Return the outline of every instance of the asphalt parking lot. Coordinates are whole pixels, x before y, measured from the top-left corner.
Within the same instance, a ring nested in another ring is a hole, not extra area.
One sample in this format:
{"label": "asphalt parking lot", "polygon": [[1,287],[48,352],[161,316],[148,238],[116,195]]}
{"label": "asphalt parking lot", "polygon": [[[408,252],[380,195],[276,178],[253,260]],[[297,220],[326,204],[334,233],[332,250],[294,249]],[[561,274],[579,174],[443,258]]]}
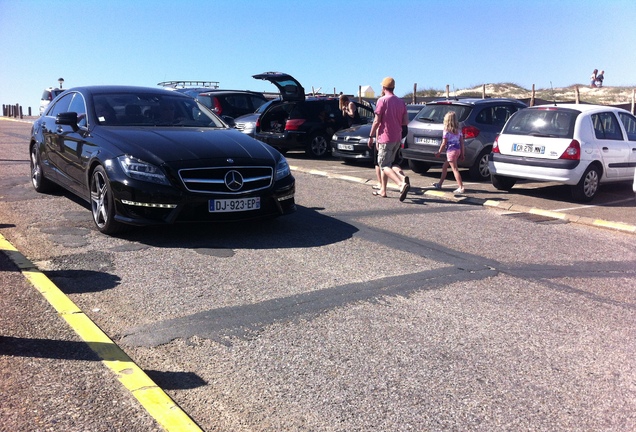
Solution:
{"label": "asphalt parking lot", "polygon": [[[0,425],[0,430],[79,430],[76,425],[91,425],[90,430],[159,430],[150,415],[134,401],[139,389],[145,391],[151,389],[145,384],[130,393],[116,381],[130,376],[130,367],[124,367],[119,370],[114,374],[102,367],[98,357],[81,342],[82,338],[70,331],[58,316],[47,313],[48,307],[35,290],[30,289],[27,282],[20,277],[19,270],[11,263],[3,259],[0,263],[0,268],[6,271],[0,272],[2,276],[2,286],[6,291],[5,299],[6,305],[5,309],[6,313],[2,320],[4,329],[15,333],[6,333],[2,342],[8,342],[4,346],[3,370],[6,371],[4,383],[8,387],[16,390],[3,392],[10,395],[3,412],[8,415],[7,422],[4,426]],[[546,268],[547,274],[543,273],[540,278],[532,279],[532,284],[541,283],[551,272],[560,276],[566,271],[565,278],[578,278],[587,271],[593,276],[584,284],[592,284],[598,292],[602,292],[606,295],[603,286],[610,286],[625,290],[626,296],[631,296],[630,281],[631,267],[633,251],[631,247],[631,235],[627,234],[610,235],[602,228],[606,228],[632,234],[635,225],[633,221],[635,204],[630,185],[618,188],[613,187],[608,190],[602,191],[597,200],[591,205],[583,206],[569,201],[569,191],[561,186],[541,184],[534,185],[526,184],[509,194],[496,191],[488,184],[473,183],[469,181],[466,182],[467,192],[464,196],[454,196],[451,191],[456,187],[451,178],[446,185],[444,191],[435,191],[428,185],[437,180],[440,170],[433,170],[426,175],[421,176],[409,172],[413,186],[411,197],[407,202],[426,201],[433,207],[438,205],[443,200],[448,202],[443,204],[447,207],[446,212],[461,212],[466,219],[474,209],[484,214],[483,209],[472,208],[464,204],[487,207],[491,207],[499,212],[517,212],[521,215],[534,213],[540,217],[567,217],[573,222],[584,224],[596,225],[600,228],[592,227],[586,229],[568,230],[567,226],[561,224],[549,225],[551,234],[554,238],[545,236],[541,238],[541,231],[548,231],[544,229],[527,228],[519,238],[529,239],[534,237],[534,241],[522,242],[529,245],[538,244],[537,249],[527,251],[523,250],[526,245],[517,244],[509,239],[503,243],[520,252],[522,257],[526,256],[533,260],[533,264],[528,267],[529,274],[533,274],[534,260],[542,260],[539,250],[546,244],[550,244],[550,240],[554,241],[553,247],[561,250],[563,254],[583,249],[589,251],[594,256],[604,256],[595,249],[597,245],[603,248],[602,252],[615,254],[606,264],[603,259],[588,261],[584,259],[580,261],[577,259],[571,264]],[[342,202],[348,194],[348,199],[358,199],[353,194],[369,194],[368,199],[359,198],[363,201],[372,201],[372,206],[379,204],[384,208],[383,212],[378,216],[386,218],[385,209],[401,208],[408,209],[408,205],[399,203],[397,199],[398,192],[395,188],[388,191],[391,199],[376,203],[370,195],[372,186],[375,182],[373,168],[366,166],[354,166],[345,164],[337,160],[317,160],[306,158],[303,153],[289,152],[288,157],[293,170],[300,176],[304,178],[304,190],[300,192],[306,207],[305,214],[306,216],[320,208],[320,204],[329,200],[329,206],[335,208],[346,209],[348,206],[342,206]],[[476,310],[470,309],[475,302],[471,296],[477,293],[486,292],[490,293],[486,298],[498,298],[503,293],[510,294],[511,280],[521,275],[511,271],[518,268],[519,264],[515,261],[510,268],[501,263],[498,267],[510,273],[501,283],[502,292],[497,291],[498,284],[484,281],[482,285],[474,281],[470,290],[465,290],[462,284],[448,292],[448,298],[439,298],[443,294],[438,290],[423,290],[422,307],[427,308],[438,303],[441,299],[453,305],[458,299],[466,296],[466,304],[460,309],[471,312],[466,314],[467,318],[475,315]],[[225,366],[219,368],[225,374],[237,368],[237,364],[246,363],[246,372],[252,371],[247,366],[253,366],[245,359],[250,359],[254,365],[258,366],[250,377],[260,379],[263,375],[263,365],[267,365],[269,358],[265,355],[268,351],[276,358],[276,350],[271,347],[278,348],[276,337],[269,339],[264,334],[259,340],[246,342],[244,350],[239,350],[239,345],[231,350],[227,349],[229,354],[236,351],[235,356],[230,355],[226,358],[214,356],[214,353],[204,352],[201,357],[208,359],[214,358],[214,362],[208,362]],[[144,369],[148,371],[152,378],[156,379],[158,384],[164,388],[170,389],[177,394],[187,391],[188,385],[198,386],[193,381],[192,375],[188,375],[182,371],[190,371],[190,369],[169,368],[164,365],[151,363],[154,357],[137,356],[147,362]],[[584,328],[608,328],[611,334],[617,334],[616,329],[622,324],[628,329],[632,321],[629,316],[631,307],[624,307],[625,314],[614,314],[614,321],[601,324],[582,321],[579,327]],[[456,258],[456,251],[441,249],[435,245],[432,249],[426,248],[426,256],[431,255],[435,260],[439,259],[441,263],[445,263],[447,258],[451,257]],[[193,406],[189,406],[187,398],[182,400],[183,405],[190,408],[186,412],[191,413],[199,418],[204,417],[201,413],[208,409],[209,404],[199,402],[203,400],[199,394]],[[559,302],[555,302],[554,314],[547,316],[542,315],[537,321],[543,323],[549,323],[558,322],[563,324],[560,319],[563,315],[563,305]],[[334,252],[332,245],[324,245],[330,247],[316,248],[318,255],[307,255],[307,258],[297,257],[305,263],[320,261],[321,256],[331,256]],[[193,255],[199,255],[193,247],[180,247],[158,248],[157,252],[162,255],[174,249],[174,259],[183,259],[182,255],[186,250]],[[298,354],[298,358],[307,359],[312,356],[321,354],[319,350],[324,341],[320,338],[316,339],[318,346],[309,345],[305,351]],[[488,228],[483,229],[485,234],[492,232],[505,220],[510,218],[499,218],[493,214],[486,217]],[[529,299],[521,294],[521,297],[513,299],[507,307],[495,309],[507,312],[512,305],[520,305],[519,314],[528,307],[524,302]],[[33,428],[25,429],[10,427],[12,421],[18,421],[23,416],[33,422]],[[563,342],[570,340],[563,335],[569,329],[578,327],[569,324],[555,334],[558,346],[562,346]],[[303,340],[307,339],[307,335],[315,334],[316,329],[310,326],[316,325],[310,321],[302,322],[301,326],[310,325],[308,329],[303,328],[298,330],[298,335],[304,335]],[[608,337],[599,334],[598,339],[588,345],[601,352],[608,347],[602,344],[607,341]],[[623,357],[613,354],[609,356],[616,364],[609,369],[618,369],[620,365],[629,365],[630,361]],[[567,368],[571,364],[584,359],[584,363],[589,362],[588,358],[577,353],[574,357],[563,363],[563,368]],[[430,212],[419,215],[428,218],[428,222],[444,220],[441,212],[437,217],[432,207]],[[355,239],[356,243],[363,238],[375,239],[379,231],[363,231]],[[13,167],[28,166],[28,160],[9,159],[5,160],[6,164]],[[156,281],[152,283],[147,282],[140,285],[153,287],[153,295],[157,298],[167,298],[167,296],[157,294],[157,290],[162,283]],[[344,253],[340,256],[356,256],[357,253],[351,253],[351,245],[343,241],[338,241]],[[568,315],[580,319],[586,309],[578,306],[571,309]],[[174,376],[175,381],[179,382],[180,386],[176,392],[170,385],[166,385],[166,375]],[[524,293],[528,285],[527,276],[524,272],[525,278],[520,279],[517,287],[519,293]],[[422,335],[418,333],[416,337],[423,337],[430,335],[445,334],[443,329],[436,327]],[[599,404],[596,408],[600,412],[613,404],[610,399],[596,398],[597,401],[603,401],[604,405]],[[590,377],[580,375],[575,378],[563,380],[569,384],[584,382]],[[349,327],[344,327],[338,334],[354,334],[359,335],[363,333],[362,327],[353,333]],[[339,310],[337,314],[331,315],[329,320],[325,320],[325,325],[332,329],[334,322],[330,320],[341,316],[342,311]],[[620,407],[614,403],[612,411],[616,413],[633,412],[626,407]],[[295,273],[289,273],[293,283],[282,283],[278,286],[296,286],[298,282]],[[562,296],[566,285],[561,284],[557,287],[552,287],[556,296]],[[575,236],[570,243],[567,237],[561,237],[557,234],[562,229]],[[401,219],[408,224],[413,224],[410,229],[417,229],[416,217]],[[370,305],[369,309],[360,310],[360,316],[368,318],[375,307]],[[439,365],[430,369],[443,371],[445,367],[440,367],[448,364],[448,358],[443,358]],[[622,333],[615,339],[621,341],[629,348],[629,344],[623,341],[629,340],[628,333]],[[465,253],[469,250],[477,250],[480,241],[476,241],[461,251]],[[94,306],[84,309],[90,314],[98,314],[103,306],[99,305],[99,309]],[[70,224],[73,230],[78,230],[75,213],[71,213]],[[483,335],[490,335],[490,330],[483,332],[482,337],[475,337],[477,342],[473,349],[478,348],[483,340]],[[325,228],[324,234],[331,233],[341,225],[342,221],[332,225],[328,229]],[[609,317],[605,308],[601,314],[597,309],[591,316],[605,318]],[[436,405],[435,409],[439,408],[442,413],[452,413],[453,410],[446,406]],[[285,248],[290,257],[298,255],[298,248]],[[141,267],[136,263],[131,263],[134,269],[135,278],[144,276],[137,271]],[[457,228],[459,237],[463,237],[462,244],[464,244],[467,233],[462,233],[462,223]],[[204,262],[209,259],[216,261],[229,260],[225,255],[221,257],[202,258]],[[259,257],[267,254],[270,247],[255,250]],[[200,373],[202,377],[222,376],[214,372],[214,366],[212,372]],[[134,253],[134,249],[130,250],[123,248],[118,252],[112,251],[115,255],[119,254]],[[366,245],[361,243],[358,253],[369,253],[369,249]],[[86,263],[98,262],[101,255],[90,255],[90,259]],[[133,352],[138,351],[137,354],[150,351],[142,348],[127,347]],[[73,248],[79,247],[75,244],[67,241],[71,239],[63,238],[62,243]],[[529,340],[533,340],[533,334],[528,334],[520,338],[524,343]],[[571,401],[566,401],[565,405],[581,407],[582,411],[585,404],[576,404]],[[413,411],[405,404],[405,413],[401,420],[404,425],[403,419]],[[287,298],[283,293],[278,294],[268,293],[278,301],[279,298]],[[569,290],[568,293],[579,293],[583,291],[582,286],[576,286],[576,289]],[[542,332],[537,332],[538,337],[536,341],[544,341],[546,333]],[[555,379],[559,380],[563,374],[561,370],[555,368]],[[412,346],[427,347],[432,341],[420,342]],[[243,247],[234,259],[239,259],[242,254],[247,254],[248,250]],[[272,258],[278,262],[282,256],[272,250]],[[163,353],[156,358],[176,358],[174,351],[171,356]],[[307,403],[314,405],[326,400],[323,395],[320,400],[316,399]],[[577,395],[573,388],[567,387],[567,391],[562,394]],[[302,377],[307,376],[306,374],[291,373],[284,376]],[[392,313],[388,312],[380,321],[388,322]],[[492,322],[501,327],[501,317],[495,317]],[[562,398],[559,403],[550,405],[558,412],[561,406]],[[529,401],[540,400],[535,397],[527,397],[523,403],[527,405]],[[23,293],[18,297],[18,301],[13,301],[12,296],[15,292]],[[310,266],[309,271],[312,267],[315,271],[329,266],[316,265],[316,267]],[[498,378],[500,370],[495,367],[496,373],[488,379]],[[582,412],[576,412],[572,414],[573,418],[580,419]],[[316,384],[316,379],[307,379],[310,387]],[[297,297],[290,295],[289,300],[297,305]],[[56,220],[54,233],[59,233],[62,227],[57,225]],[[431,399],[437,393],[434,385],[431,390]],[[607,279],[600,279],[597,275],[608,273]],[[367,321],[356,318],[352,322],[359,322],[363,325]],[[596,300],[598,296],[584,295],[583,299],[592,298]],[[260,349],[249,351],[255,342]],[[417,271],[421,271],[422,262],[417,261]],[[46,354],[42,354],[42,344],[49,350]],[[412,314],[406,316],[427,316],[419,314],[414,310]],[[286,410],[282,418],[288,418],[291,413]],[[320,177],[332,178],[337,181],[325,181]],[[204,279],[197,279],[197,282],[208,281],[207,273]],[[25,310],[30,310],[30,314],[25,321]],[[178,345],[174,347],[181,354],[182,346]],[[607,238],[613,239],[614,243],[606,241],[598,241]],[[390,341],[395,338],[383,337],[382,341]],[[405,376],[410,378],[414,376],[411,370]],[[419,326],[424,327],[430,323],[423,321]],[[230,244],[236,246],[236,239],[231,239]],[[266,405],[272,405],[272,399],[267,399]],[[471,234],[478,238],[482,235],[476,232]],[[80,372],[76,370],[81,361],[82,368]],[[79,218],[84,220],[86,215],[82,212]],[[310,186],[316,181],[321,187]],[[411,211],[422,206],[412,205]],[[117,335],[120,333],[111,329],[111,334]],[[386,351],[382,349],[375,349],[374,353]],[[498,359],[498,355],[493,354],[491,360]],[[446,204],[457,200],[458,205]],[[115,286],[106,291],[116,292]],[[350,283],[344,285],[347,290],[351,288]],[[306,396],[320,393],[309,392],[304,395]],[[237,428],[229,427],[223,430],[237,430]],[[536,319],[532,315],[536,310],[530,310],[529,315]],[[509,343],[502,343],[503,348],[511,345]],[[523,418],[523,415],[514,415],[513,418]],[[429,380],[435,380],[436,376],[428,376]],[[11,192],[8,188],[5,195],[10,196]],[[205,269],[205,266],[194,266],[199,269]],[[239,366],[238,375],[244,372]],[[259,395],[258,391],[254,391],[249,394]],[[420,232],[418,239],[423,236],[425,232]],[[148,303],[151,296],[148,296],[144,303]],[[287,339],[280,342],[287,346]],[[112,281],[115,275],[107,275]],[[296,331],[294,324],[289,330]],[[22,238],[17,235],[16,239],[20,242]],[[542,296],[531,296],[533,300]],[[514,406],[520,406],[524,404],[513,403]],[[307,412],[306,407],[298,411]],[[340,195],[337,191],[347,190]],[[346,211],[344,221],[353,222],[346,218]],[[295,339],[291,339],[294,344],[299,342]],[[245,259],[252,266],[252,260]],[[95,389],[95,383],[98,383],[99,389]],[[391,392],[391,399],[397,393]],[[586,249],[587,241],[591,249]],[[183,272],[187,276],[193,272]],[[79,316],[74,311],[72,317]],[[270,388],[272,383],[268,383],[266,388]],[[117,280],[126,280],[122,273],[122,278]],[[410,298],[409,303],[417,301]],[[68,214],[57,210],[56,213]],[[585,293],[591,288],[585,287]],[[386,428],[385,430],[398,430],[391,428]],[[402,242],[401,235],[397,241]],[[72,204],[63,200],[66,205]],[[592,216],[581,216],[586,213]],[[347,224],[346,231],[351,229]],[[211,427],[206,430],[217,430]],[[623,249],[617,247],[618,242]],[[365,280],[364,287],[369,284]],[[612,305],[620,303],[616,300]],[[355,350],[346,343],[344,345]],[[378,404],[370,404],[374,408]],[[29,226],[23,221],[24,227]],[[346,187],[348,181],[351,187]],[[308,230],[298,230],[303,233]],[[430,244],[438,245],[436,241]],[[365,352],[366,356],[373,354]],[[584,410],[589,410],[589,404]],[[602,304],[604,309],[607,302]],[[200,404],[203,408],[198,411]],[[590,414],[591,419],[596,415]],[[182,245],[178,241],[175,245]],[[232,269],[236,268],[232,262]],[[464,268],[464,264],[457,267]],[[39,242],[30,242],[35,245]],[[468,388],[464,385],[459,388]],[[277,430],[286,430],[284,427]],[[7,225],[7,230],[12,229]],[[570,283],[563,280],[564,284]],[[538,310],[543,310],[543,305]],[[585,390],[580,393],[585,395]],[[27,230],[21,230],[23,234]],[[198,284],[190,284],[194,287]],[[438,322],[437,319],[430,322]],[[388,348],[386,352],[392,352]],[[251,358],[249,354],[255,354]],[[613,415],[615,419],[619,415]],[[104,240],[99,237],[98,241]],[[591,255],[585,254],[586,258]],[[365,263],[369,260],[364,258]],[[595,363],[599,360],[594,358]],[[352,386],[357,389],[361,387]],[[594,430],[593,427],[587,430]],[[127,264],[131,260],[126,260]],[[376,271],[374,266],[372,271]],[[75,297],[80,297],[75,293]],[[265,301],[265,305],[270,304]],[[222,362],[227,359],[227,363]],[[161,374],[156,372],[161,370]],[[335,379],[330,376],[330,380]],[[194,238],[198,238],[195,234]],[[382,310],[387,306],[383,306]],[[616,394],[621,392],[613,392]],[[376,392],[378,387],[375,387]]]}
{"label": "asphalt parking lot", "polygon": [[[598,194],[591,203],[578,203],[572,200],[569,187],[554,183],[520,182],[510,192],[498,191],[489,183],[471,181],[467,170],[461,171],[466,190],[464,195],[455,195],[451,192],[457,187],[450,169],[443,191],[434,190],[431,184],[439,180],[442,165],[422,175],[417,174],[405,168],[405,173],[409,176],[412,188],[409,194],[491,207],[507,211],[525,213],[566,220],[570,222],[616,230],[622,232],[636,234],[636,201],[631,184],[626,183],[602,185]],[[309,158],[302,152],[290,152],[286,155],[293,170],[364,184],[368,184],[370,188],[377,183],[374,170],[370,165],[345,163],[340,159],[328,158],[319,160]],[[398,198],[397,187],[390,184],[389,197]]]}

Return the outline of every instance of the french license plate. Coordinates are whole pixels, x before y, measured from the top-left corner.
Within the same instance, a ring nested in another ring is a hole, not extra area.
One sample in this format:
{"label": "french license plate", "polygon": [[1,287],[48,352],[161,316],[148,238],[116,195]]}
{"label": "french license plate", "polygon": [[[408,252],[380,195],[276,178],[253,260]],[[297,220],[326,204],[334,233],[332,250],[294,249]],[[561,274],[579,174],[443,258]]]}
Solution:
{"label": "french license plate", "polygon": [[338,150],[342,150],[353,151],[354,149],[353,145],[351,144],[340,144],[340,142],[337,146]]}
{"label": "french license plate", "polygon": [[237,212],[255,210],[260,209],[260,197],[253,197],[251,198],[229,199],[217,199],[209,201],[209,212]]}
{"label": "french license plate", "polygon": [[513,144],[512,148],[513,152],[544,154],[545,152],[545,146],[535,146],[531,144]]}
{"label": "french license plate", "polygon": [[430,144],[439,145],[441,141],[440,140],[435,138],[415,137],[415,143],[418,144]]}

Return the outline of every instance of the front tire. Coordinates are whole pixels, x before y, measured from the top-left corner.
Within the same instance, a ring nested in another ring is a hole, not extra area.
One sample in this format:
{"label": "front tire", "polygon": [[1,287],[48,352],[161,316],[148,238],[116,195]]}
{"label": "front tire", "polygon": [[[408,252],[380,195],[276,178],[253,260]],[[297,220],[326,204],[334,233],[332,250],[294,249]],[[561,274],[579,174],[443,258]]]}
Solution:
{"label": "front tire", "polygon": [[93,219],[98,230],[104,234],[110,235],[122,231],[123,225],[115,220],[115,206],[112,191],[106,172],[102,166],[97,166],[92,174],[90,184],[90,196],[91,208]]}
{"label": "front tire", "polygon": [[601,174],[599,168],[595,165],[590,165],[586,170],[577,185],[572,186],[571,189],[573,199],[579,202],[590,202],[597,194],[600,183]]}
{"label": "front tire", "polygon": [[510,191],[516,183],[517,180],[514,178],[497,175],[491,175],[491,181],[493,185],[497,190]]}
{"label": "front tire", "polygon": [[316,134],[311,137],[307,146],[306,153],[310,156],[318,158],[325,158],[328,152],[330,145],[329,141],[324,135],[320,134]]}

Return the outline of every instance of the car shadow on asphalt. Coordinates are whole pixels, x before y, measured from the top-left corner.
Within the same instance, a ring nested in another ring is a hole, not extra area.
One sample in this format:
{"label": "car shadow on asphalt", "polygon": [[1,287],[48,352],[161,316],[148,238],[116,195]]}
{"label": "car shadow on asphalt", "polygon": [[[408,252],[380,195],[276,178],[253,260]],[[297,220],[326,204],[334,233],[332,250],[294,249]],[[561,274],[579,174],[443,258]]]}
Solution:
{"label": "car shadow on asphalt", "polygon": [[511,191],[506,193],[522,195],[528,197],[566,203],[571,203],[575,205],[592,205],[600,207],[604,206],[613,207],[636,207],[636,200],[623,198],[631,192],[632,186],[628,184],[618,183],[614,184],[604,184],[600,185],[597,194],[593,200],[588,203],[576,201],[572,196],[570,186],[566,185],[548,185],[541,187],[536,187],[524,188],[524,184],[515,185]]}
{"label": "car shadow on asphalt", "polygon": [[122,239],[154,247],[173,248],[251,249],[307,248],[323,246],[340,242],[350,238],[359,230],[354,226],[335,218],[320,213],[320,209],[297,206],[297,212],[273,219],[236,222],[212,223],[194,223],[141,227],[136,227],[119,236]]}

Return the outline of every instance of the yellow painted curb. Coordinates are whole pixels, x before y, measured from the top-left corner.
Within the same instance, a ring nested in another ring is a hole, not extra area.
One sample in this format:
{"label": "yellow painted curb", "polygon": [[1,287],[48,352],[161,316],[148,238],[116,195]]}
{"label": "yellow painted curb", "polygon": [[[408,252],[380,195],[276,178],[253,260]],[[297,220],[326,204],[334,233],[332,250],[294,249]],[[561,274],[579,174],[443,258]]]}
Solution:
{"label": "yellow painted curb", "polygon": [[9,242],[0,233],[0,251],[4,252],[18,267],[26,278],[51,305],[88,346],[93,351],[101,358],[103,364],[113,371],[122,385],[129,390],[149,414],[167,431],[202,431],[198,426],[165,392],[152,381],[149,376],[85,314],[45,275],[41,272]]}
{"label": "yellow painted curb", "polygon": [[559,219],[567,219],[567,215],[566,214],[557,212],[539,209],[535,208],[531,208],[528,212],[532,214]]}
{"label": "yellow painted curb", "polygon": [[442,191],[434,190],[425,190],[424,194],[426,195],[430,195],[438,197],[445,197],[446,193]]}
{"label": "yellow painted curb", "polygon": [[592,222],[593,225],[616,230],[628,232],[632,233],[636,233],[636,227],[631,225],[618,222],[613,222],[597,219]]}

